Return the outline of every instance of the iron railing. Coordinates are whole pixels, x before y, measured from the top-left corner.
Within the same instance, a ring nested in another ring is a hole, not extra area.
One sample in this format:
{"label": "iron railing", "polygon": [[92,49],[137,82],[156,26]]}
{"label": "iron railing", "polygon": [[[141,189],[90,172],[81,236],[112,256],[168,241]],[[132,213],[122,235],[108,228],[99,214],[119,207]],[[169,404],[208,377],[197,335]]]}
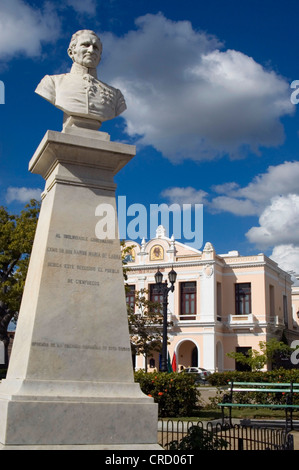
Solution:
{"label": "iron railing", "polygon": [[218,423],[197,421],[199,422],[176,420],[159,420],[158,425],[158,443],[165,449],[178,449],[182,439],[186,437],[191,428],[195,426],[199,431],[197,433],[205,443],[207,449],[212,450],[294,450],[293,436],[284,429],[252,426],[236,425],[231,425]]}

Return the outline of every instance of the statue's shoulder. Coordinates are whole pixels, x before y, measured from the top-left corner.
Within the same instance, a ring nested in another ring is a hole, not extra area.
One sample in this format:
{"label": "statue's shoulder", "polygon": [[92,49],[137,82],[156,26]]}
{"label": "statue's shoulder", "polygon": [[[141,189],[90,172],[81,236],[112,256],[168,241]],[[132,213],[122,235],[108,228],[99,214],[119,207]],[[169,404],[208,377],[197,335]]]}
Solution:
{"label": "statue's shoulder", "polygon": [[40,83],[50,83],[55,82],[61,80],[66,76],[70,74],[66,73],[63,73],[65,74],[49,75],[45,75],[42,79]]}
{"label": "statue's shoulder", "polygon": [[38,85],[35,91],[38,94],[52,103],[55,103],[56,92],[56,88],[65,78],[65,77],[70,74],[60,74],[56,75],[45,75]]}
{"label": "statue's shoulder", "polygon": [[40,83],[42,83],[45,85],[50,85],[48,86],[54,85],[54,86],[58,84],[68,77],[71,74],[67,73],[63,73],[65,74],[49,75],[44,76]]}

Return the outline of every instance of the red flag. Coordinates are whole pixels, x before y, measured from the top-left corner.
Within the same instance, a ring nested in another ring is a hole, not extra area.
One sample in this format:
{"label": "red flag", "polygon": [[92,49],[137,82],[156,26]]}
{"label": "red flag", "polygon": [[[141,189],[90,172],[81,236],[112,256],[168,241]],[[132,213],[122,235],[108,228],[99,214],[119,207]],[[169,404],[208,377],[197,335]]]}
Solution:
{"label": "red flag", "polygon": [[172,361],[172,366],[173,372],[176,372],[177,370],[176,355],[175,353],[174,353]]}

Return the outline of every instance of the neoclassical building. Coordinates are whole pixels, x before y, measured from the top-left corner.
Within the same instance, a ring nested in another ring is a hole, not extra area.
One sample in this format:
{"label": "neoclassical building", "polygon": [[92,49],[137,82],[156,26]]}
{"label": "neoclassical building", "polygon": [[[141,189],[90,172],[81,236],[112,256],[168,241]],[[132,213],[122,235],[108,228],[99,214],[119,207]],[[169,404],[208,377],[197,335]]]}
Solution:
{"label": "neoclassical building", "polygon": [[[281,339],[283,331],[289,342],[299,337],[297,310],[292,307],[292,282],[290,274],[284,271],[273,261],[263,254],[251,256],[242,256],[236,251],[231,251],[225,254],[217,254],[212,244],[207,241],[202,252],[166,236],[164,227],[159,226],[155,238],[148,241],[143,240],[141,244],[127,240],[126,245],[132,247],[131,253],[126,258],[129,267],[127,283],[129,287],[127,302],[132,303],[136,291],[147,288],[149,297],[154,301],[162,301],[156,289],[154,276],[158,269],[163,273],[165,280],[172,266],[177,273],[174,293],[169,292],[168,319],[172,324],[168,330],[169,343],[168,350],[171,360],[175,354],[178,367],[198,366],[213,371],[233,370],[238,366],[233,359],[228,358],[226,354],[233,351],[245,352],[250,348],[259,350],[259,342],[268,340],[273,337]],[[159,353],[154,353],[153,357],[148,359],[148,371],[159,369]],[[145,368],[144,356],[135,357],[135,369]]]}
{"label": "neoclassical building", "polygon": [[[292,302],[293,316],[295,320],[296,323],[298,323],[298,330],[299,328],[299,275],[297,274],[298,275],[294,275],[294,283],[292,287]],[[298,337],[296,337],[295,340],[298,340]]]}

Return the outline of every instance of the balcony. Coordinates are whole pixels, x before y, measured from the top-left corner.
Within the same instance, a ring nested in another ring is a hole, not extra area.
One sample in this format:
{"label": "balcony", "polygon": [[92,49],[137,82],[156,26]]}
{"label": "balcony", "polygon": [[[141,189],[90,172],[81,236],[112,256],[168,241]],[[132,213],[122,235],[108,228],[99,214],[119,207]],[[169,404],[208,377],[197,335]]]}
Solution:
{"label": "balcony", "polygon": [[178,325],[182,326],[190,324],[195,324],[199,323],[200,319],[200,316],[198,315],[183,315],[175,316],[177,315],[172,315],[172,321],[174,325]]}
{"label": "balcony", "polygon": [[272,334],[281,334],[281,333],[285,328],[287,326],[282,318],[279,318],[281,317],[277,315],[273,316],[274,315],[270,316],[267,326]]}
{"label": "balcony", "polygon": [[246,329],[251,331],[253,330],[255,326],[255,322],[253,319],[253,313],[246,315],[229,315],[227,325],[230,329]]}

